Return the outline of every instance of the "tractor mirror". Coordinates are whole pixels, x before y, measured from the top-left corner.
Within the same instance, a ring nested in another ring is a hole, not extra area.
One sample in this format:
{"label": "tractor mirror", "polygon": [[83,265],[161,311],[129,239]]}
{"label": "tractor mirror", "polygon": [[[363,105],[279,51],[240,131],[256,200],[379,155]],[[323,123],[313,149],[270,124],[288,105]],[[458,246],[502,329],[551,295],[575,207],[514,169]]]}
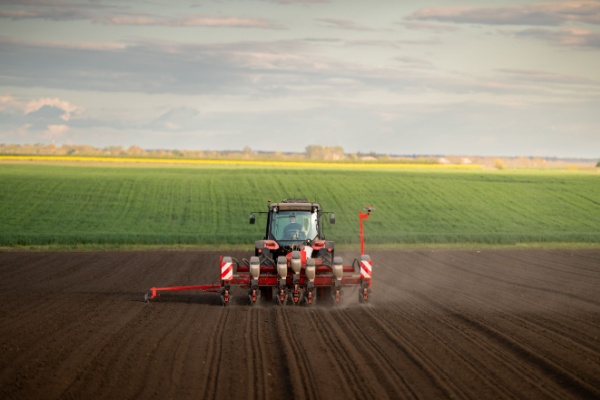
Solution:
{"label": "tractor mirror", "polygon": [[334,213],[330,213],[329,216],[329,220],[330,224],[335,224],[335,215]]}
{"label": "tractor mirror", "polygon": [[250,224],[255,224],[255,216],[254,214],[250,214],[249,220]]}

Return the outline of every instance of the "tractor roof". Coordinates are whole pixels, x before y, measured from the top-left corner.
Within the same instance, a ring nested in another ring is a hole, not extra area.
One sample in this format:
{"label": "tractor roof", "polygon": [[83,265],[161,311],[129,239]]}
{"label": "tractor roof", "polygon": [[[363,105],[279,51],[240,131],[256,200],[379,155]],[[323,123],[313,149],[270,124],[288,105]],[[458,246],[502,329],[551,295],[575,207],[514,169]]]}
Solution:
{"label": "tractor roof", "polygon": [[278,210],[285,211],[311,211],[315,208],[320,211],[321,207],[318,203],[309,202],[307,199],[285,199],[278,203],[271,203],[268,209],[273,210],[276,206]]}

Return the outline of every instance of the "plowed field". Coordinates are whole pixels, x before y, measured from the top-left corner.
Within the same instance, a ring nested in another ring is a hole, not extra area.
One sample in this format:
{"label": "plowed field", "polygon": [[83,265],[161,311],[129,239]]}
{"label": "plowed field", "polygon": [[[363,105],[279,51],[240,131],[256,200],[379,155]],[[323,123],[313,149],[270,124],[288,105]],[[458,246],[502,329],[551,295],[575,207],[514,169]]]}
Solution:
{"label": "plowed field", "polygon": [[[268,303],[252,309],[241,291],[228,308],[222,308],[217,294],[180,292],[162,294],[161,300],[145,304],[142,296],[152,286],[212,283],[218,276],[218,252],[194,252],[0,253],[0,399],[172,398],[221,399],[458,398],[600,398],[600,249],[596,250],[417,250],[372,252],[375,296],[368,307],[357,304],[357,293],[347,287],[343,306],[281,307]],[[251,254],[230,254],[242,258]]]}

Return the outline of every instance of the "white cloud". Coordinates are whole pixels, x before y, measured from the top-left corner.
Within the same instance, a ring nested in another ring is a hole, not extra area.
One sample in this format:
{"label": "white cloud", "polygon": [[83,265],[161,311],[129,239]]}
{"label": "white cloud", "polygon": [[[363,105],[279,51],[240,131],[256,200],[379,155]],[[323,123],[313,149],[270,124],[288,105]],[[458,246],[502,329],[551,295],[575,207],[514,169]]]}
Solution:
{"label": "white cloud", "polygon": [[97,2],[86,3],[62,1],[58,2],[32,1],[19,4],[10,4],[0,11],[0,18],[16,20],[31,19],[37,19],[59,21],[88,20],[99,24],[108,25],[145,26],[196,27],[256,28],[263,29],[282,29],[281,25],[263,18],[250,18],[231,15],[198,15],[175,17],[149,14],[145,12],[135,11],[129,11],[126,6],[110,6]]}
{"label": "white cloud", "polygon": [[408,20],[434,20],[444,22],[501,25],[558,25],[568,22],[581,22],[591,24],[600,24],[600,3],[596,0],[581,0],[577,1],[543,2],[524,5],[516,5],[496,7],[434,7],[422,9],[408,16]]}
{"label": "white cloud", "polygon": [[24,107],[24,113],[29,114],[37,111],[46,106],[58,109],[63,111],[63,114],[59,117],[64,121],[69,121],[72,115],[81,113],[84,111],[82,107],[74,105],[66,101],[61,100],[57,98],[41,98],[28,102]]}
{"label": "white cloud", "polygon": [[22,107],[21,103],[14,97],[11,95],[5,94],[7,95],[0,95],[0,111],[8,111],[12,110],[19,109]]}
{"label": "white cloud", "polygon": [[595,80],[575,75],[554,73],[546,71],[538,70],[508,69],[501,69],[498,71],[512,79],[525,82],[534,83],[545,83],[563,85],[584,85],[591,88],[593,86],[600,89],[600,81]]}
{"label": "white cloud", "polygon": [[221,27],[232,28],[248,28],[271,29],[282,29],[281,25],[271,21],[261,18],[246,18],[234,16],[200,15],[177,18],[161,17],[143,14],[125,14],[121,15],[112,15],[104,18],[98,22],[108,25],[132,25],[155,26],[190,27],[206,27],[217,28]]}
{"label": "white cloud", "polygon": [[360,31],[375,31],[376,29],[370,27],[350,20],[341,19],[322,18],[317,20],[324,26],[327,27],[347,30]]}
{"label": "white cloud", "polygon": [[600,48],[600,33],[585,29],[575,28],[555,30],[543,28],[532,28],[523,30],[503,33],[522,38],[531,38],[544,41],[553,45],[574,47],[587,48]]}
{"label": "white cloud", "polygon": [[123,50],[127,48],[127,44],[116,42],[109,42],[105,41],[101,42],[83,41],[68,41],[70,42],[43,39],[33,40],[4,36],[0,36],[0,44],[7,44],[16,46],[52,48],[61,49],[84,50],[102,51],[105,50]]}
{"label": "white cloud", "polygon": [[296,4],[320,4],[329,3],[332,1],[330,0],[268,0],[268,1],[273,3],[285,5]]}
{"label": "white cloud", "polygon": [[409,22],[400,22],[399,24],[410,30],[430,31],[436,33],[445,33],[454,32],[458,30],[456,26],[444,24],[424,22],[420,21],[411,21]]}

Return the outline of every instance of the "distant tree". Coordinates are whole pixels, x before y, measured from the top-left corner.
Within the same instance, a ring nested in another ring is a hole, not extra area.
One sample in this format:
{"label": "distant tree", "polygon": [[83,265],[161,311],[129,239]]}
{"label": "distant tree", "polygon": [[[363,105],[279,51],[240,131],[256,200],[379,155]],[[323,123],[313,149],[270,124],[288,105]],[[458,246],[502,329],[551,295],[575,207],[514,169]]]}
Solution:
{"label": "distant tree", "polygon": [[323,146],[315,145],[310,145],[306,147],[306,155],[307,159],[312,160],[322,159],[323,157]]}
{"label": "distant tree", "polygon": [[496,158],[494,162],[494,167],[499,170],[504,170],[505,168],[505,166],[503,160],[499,158]]}
{"label": "distant tree", "polygon": [[244,159],[248,159],[252,158],[253,154],[253,153],[252,149],[248,146],[246,146],[243,148],[242,155]]}
{"label": "distant tree", "polygon": [[310,145],[306,147],[306,158],[312,160],[340,160],[344,158],[344,149],[339,146],[334,146],[330,147],[317,145]]}
{"label": "distant tree", "polygon": [[134,145],[131,145],[126,151],[128,155],[133,156],[142,156],[147,154],[147,152],[145,150],[138,146]]}
{"label": "distant tree", "polygon": [[121,156],[126,154],[126,153],[125,149],[121,146],[109,146],[104,149],[104,151],[105,153],[112,156]]}
{"label": "distant tree", "polygon": [[596,167],[599,167],[600,169],[600,161],[598,161],[598,164],[597,162]]}

